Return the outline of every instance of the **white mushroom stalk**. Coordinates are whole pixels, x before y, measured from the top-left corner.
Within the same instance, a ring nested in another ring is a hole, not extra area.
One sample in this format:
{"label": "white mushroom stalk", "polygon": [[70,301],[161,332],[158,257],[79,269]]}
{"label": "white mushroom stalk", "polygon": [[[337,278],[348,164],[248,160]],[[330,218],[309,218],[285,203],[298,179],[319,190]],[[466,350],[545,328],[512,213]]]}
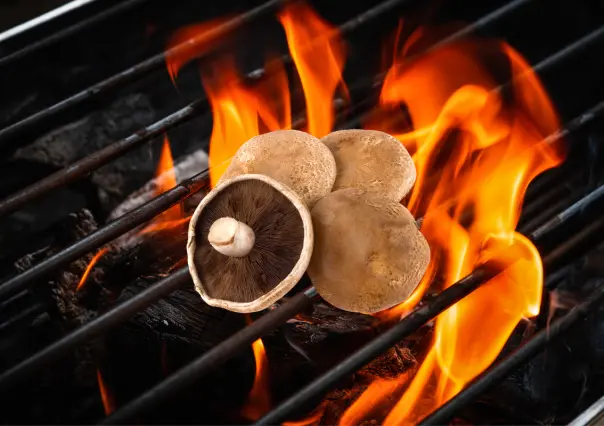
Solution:
{"label": "white mushroom stalk", "polygon": [[222,217],[213,222],[210,228],[208,236],[208,241],[215,250],[224,255],[232,257],[242,257],[247,256],[254,246],[255,240],[255,234],[251,227],[231,217]]}

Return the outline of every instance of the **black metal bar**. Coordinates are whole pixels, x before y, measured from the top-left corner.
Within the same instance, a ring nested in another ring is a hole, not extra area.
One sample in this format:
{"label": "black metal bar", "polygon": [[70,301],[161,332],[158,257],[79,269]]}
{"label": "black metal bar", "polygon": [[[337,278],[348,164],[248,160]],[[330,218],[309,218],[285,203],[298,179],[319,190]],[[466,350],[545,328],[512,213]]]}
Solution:
{"label": "black metal bar", "polygon": [[[19,275],[0,285],[0,298],[25,288],[33,281],[67,264],[82,255],[99,247],[109,241],[143,223],[187,196],[192,192],[192,186],[200,186],[201,180],[205,180],[206,173],[201,173],[160,196],[109,224],[103,228]],[[570,122],[565,128],[558,131],[548,137],[545,142],[553,141],[566,136],[590,122],[604,111],[604,102],[601,102]],[[548,59],[540,62],[535,68],[544,69],[557,63],[600,36],[604,35],[604,26],[563,49],[552,56],[556,60]]]}
{"label": "black metal bar", "polygon": [[[316,397],[331,389],[344,378],[361,368],[373,359],[415,331],[424,324],[451,306],[477,289],[485,282],[500,272],[496,265],[491,265],[487,263],[442,292],[428,304],[414,311],[387,331],[363,347],[338,365],[315,380],[274,409],[255,424],[266,425],[278,424],[286,420],[297,408],[309,403]],[[573,250],[581,238],[586,235],[576,236],[564,245],[565,250]],[[551,268],[560,255],[552,257],[546,255],[543,262],[545,268]],[[560,227],[565,222],[558,222],[554,225],[546,224],[543,228]],[[575,215],[581,211],[570,206],[569,210]],[[535,232],[527,237],[534,239]]]}
{"label": "black metal bar", "polygon": [[0,201],[0,218],[15,211],[27,203],[65,185],[75,181],[157,136],[169,130],[186,122],[205,110],[206,104],[201,101],[196,101],[184,108],[142,129],[133,134],[106,147],[48,176]]}
{"label": "black metal bar", "polygon": [[[580,246],[588,242],[593,238],[597,238],[599,234],[604,228],[604,216],[592,221],[588,225],[552,250],[544,261],[544,268],[547,270],[551,265],[558,264],[563,258],[569,254],[579,250]],[[558,222],[555,226],[555,228],[559,228],[565,222]]]}
{"label": "black metal bar", "polygon": [[299,293],[277,308],[264,315],[248,326],[242,329],[207,352],[185,367],[179,370],[141,396],[132,401],[105,419],[101,424],[123,424],[141,413],[149,407],[172,397],[193,384],[202,376],[208,373],[222,364],[228,359],[239,353],[241,349],[249,346],[256,340],[280,325],[312,304],[313,299],[318,294],[313,287],[303,292]]}
{"label": "black metal bar", "polygon": [[589,407],[572,421],[568,426],[594,426],[601,425],[604,421],[604,396]]}
{"label": "black metal bar", "polygon": [[83,343],[101,335],[118,325],[155,302],[188,283],[190,279],[188,268],[184,267],[162,280],[88,323],[77,329],[73,332],[0,375],[0,392],[7,391],[14,385],[39,370],[48,366]]}
{"label": "black metal bar", "polygon": [[[142,62],[92,86],[68,98],[5,128],[0,131],[0,148],[21,132],[30,127],[34,127],[44,120],[49,119],[65,111],[93,98],[98,95],[157,69],[165,65],[165,56],[177,53],[183,49],[188,48],[189,44],[186,42],[165,52],[160,53]],[[264,15],[276,9],[285,0],[270,0],[265,3],[238,16],[208,31],[203,37],[217,39]]]}
{"label": "black metal bar", "polygon": [[379,355],[407,336],[414,332],[427,322],[481,286],[483,282],[497,274],[497,269],[482,267],[442,292],[428,304],[415,310],[398,323],[353,354],[282,403],[261,419],[255,424],[262,425],[270,425],[279,424],[287,420],[289,415],[332,388],[344,378],[358,370]]}
{"label": "black metal bar", "polygon": [[[519,229],[519,233],[526,234],[532,232],[549,219],[553,217],[567,206],[581,199],[583,192],[575,191],[568,196],[560,198],[558,201],[551,204],[530,220],[524,223]],[[533,207],[532,202],[526,207]],[[524,215],[524,209],[523,211],[523,217]]]}
{"label": "black metal bar", "polygon": [[[101,150],[96,152],[57,172],[19,191],[0,202],[0,217],[15,211],[27,203],[53,190],[82,178],[92,171],[106,164],[145,142],[160,133],[166,131],[187,121],[202,112],[207,104],[206,99],[202,98],[149,126]],[[348,21],[339,28],[339,33],[350,32],[362,24],[386,11],[405,0],[390,0]],[[256,69],[249,74],[248,79],[262,74],[263,69]],[[280,60],[291,60],[290,55],[286,55]],[[533,0],[515,0],[519,3]],[[2,142],[2,131],[0,131],[0,146]]]}
{"label": "black metal bar", "polygon": [[527,362],[547,347],[552,341],[565,333],[580,320],[595,310],[604,300],[604,285],[595,290],[589,298],[579,305],[573,308],[567,315],[551,324],[549,328],[542,330],[534,336],[520,348],[493,367],[485,371],[470,383],[467,387],[421,422],[424,425],[430,425],[447,424],[457,411],[491,388],[499,383],[513,371]]}
{"label": "black metal bar", "polygon": [[[497,265],[487,262],[472,273],[444,291],[427,305],[417,309],[397,324],[341,363],[287,400],[261,420],[257,424],[277,424],[284,420],[294,410],[331,388],[346,376],[357,370],[384,351],[416,330],[428,321],[478,288],[485,282],[500,272]],[[229,338],[212,350],[213,356],[211,363],[206,365],[203,357],[184,367],[176,373],[178,376],[168,383],[169,378],[121,409],[105,421],[105,425],[123,423],[145,409],[174,395],[192,383],[212,368],[218,365],[218,360],[225,362],[252,341],[239,342],[239,347]],[[272,329],[280,324],[272,323]],[[256,338],[263,337],[260,333]],[[283,321],[288,319],[283,315]],[[549,262],[544,259],[544,264]],[[572,249],[570,245],[566,247]]]}
{"label": "black metal bar", "polygon": [[0,285],[0,298],[8,296],[18,292],[33,284],[39,279],[103,245],[146,222],[170,207],[178,203],[193,193],[199,190],[207,183],[208,171],[206,170],[184,181],[178,185],[130,212],[120,217],[65,249]]}
{"label": "black metal bar", "polygon": [[586,208],[586,206],[591,205],[604,199],[604,185],[599,187],[557,215],[552,218],[538,229],[533,232],[536,238],[541,238],[552,230],[573,217]]}
{"label": "black metal bar", "polygon": [[41,314],[46,311],[46,306],[39,303],[36,303],[24,309],[12,317],[5,321],[0,324],[0,335],[4,335],[8,331],[16,327],[25,322],[30,321],[37,317]]}
{"label": "black metal bar", "polygon": [[49,46],[59,41],[77,33],[85,29],[93,26],[111,17],[117,15],[149,0],[126,0],[108,9],[80,21],[75,24],[61,30],[41,40],[35,42],[21,49],[0,58],[0,68],[3,67],[36,51]]}

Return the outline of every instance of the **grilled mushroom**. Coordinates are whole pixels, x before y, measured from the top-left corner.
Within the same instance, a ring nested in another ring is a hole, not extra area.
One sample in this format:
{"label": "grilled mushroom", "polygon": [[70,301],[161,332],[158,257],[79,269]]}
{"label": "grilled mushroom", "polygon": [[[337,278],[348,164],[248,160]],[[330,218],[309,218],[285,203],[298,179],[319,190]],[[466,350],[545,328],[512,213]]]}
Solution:
{"label": "grilled mushroom", "polygon": [[241,313],[254,312],[267,308],[293,288],[305,272],[311,257],[313,245],[312,221],[308,209],[294,191],[271,178],[261,175],[248,174],[239,176],[221,183],[204,198],[197,208],[190,222],[187,249],[189,267],[196,289],[204,301],[210,305]]}
{"label": "grilled mushroom", "polygon": [[430,258],[430,249],[425,239],[418,229],[410,212],[397,202],[375,193],[354,188],[333,191],[315,205],[311,213],[315,238],[315,245],[308,273],[319,294],[328,302],[342,310],[364,313],[372,313],[389,308],[407,299],[418,285],[428,266]]}
{"label": "grilled mushroom", "polygon": [[354,129],[333,132],[324,137],[322,141],[331,151],[336,161],[337,175],[333,191],[345,188],[357,188],[377,192],[392,200],[399,201],[409,192],[415,183],[416,171],[411,157],[403,145],[391,135],[379,131]]}
{"label": "grilled mushroom", "polygon": [[254,137],[241,146],[233,158],[229,166],[221,178],[220,183],[242,174],[262,174],[270,177],[284,184],[295,191],[309,207],[331,191],[336,177],[336,163],[329,149],[318,139],[306,133],[295,130],[279,130]]}

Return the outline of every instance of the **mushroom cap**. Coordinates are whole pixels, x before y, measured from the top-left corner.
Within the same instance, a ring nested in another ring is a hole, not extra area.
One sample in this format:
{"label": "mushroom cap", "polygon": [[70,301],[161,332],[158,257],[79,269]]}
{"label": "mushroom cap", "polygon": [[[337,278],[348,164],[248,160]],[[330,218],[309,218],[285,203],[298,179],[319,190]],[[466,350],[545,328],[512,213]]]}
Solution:
{"label": "mushroom cap", "polygon": [[[235,177],[216,186],[199,204],[190,222],[187,249],[189,269],[197,291],[207,304],[240,313],[256,312],[268,307],[282,297],[295,286],[306,270],[312,254],[313,244],[312,220],[307,207],[293,190],[264,175],[247,174]],[[208,240],[208,235],[213,222],[224,217],[231,217],[247,225],[255,232],[255,243],[248,255],[241,257],[231,257],[220,253],[212,247]]]}
{"label": "mushroom cap", "polygon": [[377,192],[392,200],[399,201],[404,198],[414,185],[416,178],[416,170],[410,155],[404,146],[394,137],[381,131],[353,129],[333,132],[322,138],[322,142],[329,148],[335,158],[337,173],[333,191],[345,188],[357,188]]}
{"label": "mushroom cap", "polygon": [[394,306],[408,298],[421,281],[430,261],[430,249],[426,240],[418,229],[411,213],[399,203],[375,193],[353,188],[349,188],[332,192],[317,203],[311,211],[315,240],[313,255],[307,271],[319,294],[329,303],[343,310],[364,313],[374,313]]}
{"label": "mushroom cap", "polygon": [[330,150],[318,139],[304,132],[295,130],[278,130],[254,137],[242,145],[234,156],[229,166],[221,178],[219,182],[225,181],[242,174],[258,173],[268,176],[282,183],[295,191],[302,199],[307,206],[311,206],[331,191],[336,178],[336,162]]}

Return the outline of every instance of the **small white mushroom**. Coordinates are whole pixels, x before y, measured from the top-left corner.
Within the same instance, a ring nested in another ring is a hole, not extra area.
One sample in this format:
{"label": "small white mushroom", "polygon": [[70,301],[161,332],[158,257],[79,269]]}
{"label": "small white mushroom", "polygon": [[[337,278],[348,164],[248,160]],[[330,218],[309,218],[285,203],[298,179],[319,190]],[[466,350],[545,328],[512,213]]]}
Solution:
{"label": "small white mushroom", "polygon": [[227,256],[236,257],[242,257],[247,255],[253,248],[255,241],[255,235],[253,230],[247,225],[231,217],[223,217],[216,220],[211,226],[208,235],[208,240],[214,249]]}

